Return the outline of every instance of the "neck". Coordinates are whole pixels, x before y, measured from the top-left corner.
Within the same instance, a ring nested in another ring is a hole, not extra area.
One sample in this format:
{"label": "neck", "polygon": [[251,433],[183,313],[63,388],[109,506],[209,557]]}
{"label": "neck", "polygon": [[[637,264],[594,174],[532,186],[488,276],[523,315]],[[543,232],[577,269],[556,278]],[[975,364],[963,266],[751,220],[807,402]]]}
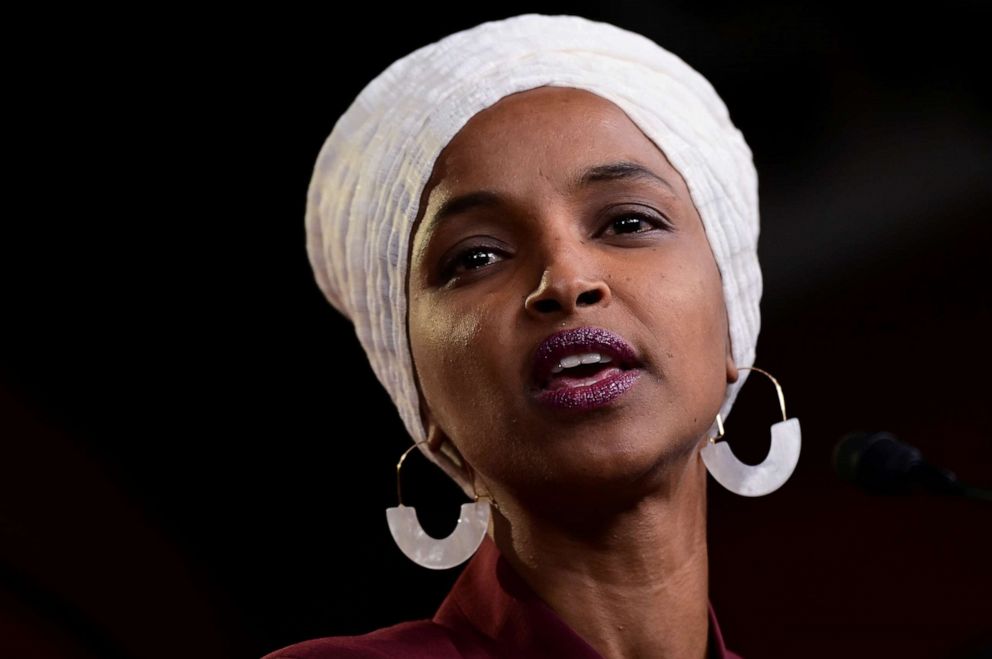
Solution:
{"label": "neck", "polygon": [[501,512],[494,517],[494,539],[503,555],[543,601],[605,658],[706,658],[708,631],[708,561],[706,535],[706,471],[697,453],[676,465],[668,465],[665,476],[643,497],[616,509],[588,515],[587,510],[558,514],[539,513],[510,496],[500,500]]}

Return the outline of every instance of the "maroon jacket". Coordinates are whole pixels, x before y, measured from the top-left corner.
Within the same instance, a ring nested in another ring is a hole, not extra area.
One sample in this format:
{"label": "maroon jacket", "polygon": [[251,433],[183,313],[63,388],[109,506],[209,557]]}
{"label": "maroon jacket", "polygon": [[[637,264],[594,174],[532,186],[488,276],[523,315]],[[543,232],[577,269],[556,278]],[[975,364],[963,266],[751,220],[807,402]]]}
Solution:
{"label": "maroon jacket", "polygon": [[[396,657],[421,659],[479,659],[502,658],[522,659],[539,658],[602,659],[601,655],[571,628],[545,603],[530,588],[502,556],[494,542],[487,535],[432,619],[403,622],[362,635],[330,637],[301,642],[266,655],[263,659],[320,659],[342,657],[356,659],[380,659]],[[711,603],[709,603],[709,634],[708,659],[742,659],[736,654],[727,650]]]}

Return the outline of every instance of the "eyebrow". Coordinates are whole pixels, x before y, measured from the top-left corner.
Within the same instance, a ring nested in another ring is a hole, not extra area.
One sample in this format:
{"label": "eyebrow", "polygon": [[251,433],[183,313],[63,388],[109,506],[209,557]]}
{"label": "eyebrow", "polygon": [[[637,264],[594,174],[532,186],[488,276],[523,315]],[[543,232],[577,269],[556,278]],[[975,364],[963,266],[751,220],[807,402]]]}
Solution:
{"label": "eyebrow", "polygon": [[[669,182],[643,165],[629,161],[619,161],[611,163],[593,166],[584,171],[572,185],[573,189],[586,187],[593,183],[631,180],[645,180],[662,185],[674,193],[675,189]],[[488,208],[497,207],[504,203],[503,197],[496,192],[485,190],[477,191],[453,197],[445,201],[431,219],[431,224],[436,225],[448,218],[476,208]]]}
{"label": "eyebrow", "polygon": [[498,207],[503,201],[502,195],[491,191],[481,190],[475,192],[453,197],[445,201],[432,218],[431,224],[436,226],[448,218],[476,208],[489,207]]}
{"label": "eyebrow", "polygon": [[646,167],[637,163],[628,161],[620,161],[612,163],[590,167],[580,178],[577,187],[582,187],[594,182],[624,180],[648,180],[659,183],[675,192],[674,187],[666,180]]}

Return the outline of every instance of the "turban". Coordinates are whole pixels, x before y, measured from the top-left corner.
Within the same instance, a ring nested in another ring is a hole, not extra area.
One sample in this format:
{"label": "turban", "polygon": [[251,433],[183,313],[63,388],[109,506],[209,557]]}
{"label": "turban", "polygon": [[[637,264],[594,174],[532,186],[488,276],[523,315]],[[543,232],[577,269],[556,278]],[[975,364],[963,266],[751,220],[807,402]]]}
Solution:
{"label": "turban", "polygon": [[[331,304],[351,321],[377,377],[392,398],[410,435],[418,442],[425,438],[407,331],[406,281],[410,244],[422,194],[439,153],[472,116],[510,94],[542,86],[566,86],[590,91],[617,105],[665,155],[685,180],[721,275],[735,363],[740,367],[752,366],[759,329],[762,279],[757,257],[759,225],[757,178],[750,150],[711,84],[689,65],[648,38],[613,25],[576,16],[527,14],[481,24],[447,36],[395,61],[363,88],[334,126],[317,157],[308,191],[305,220],[307,253],[319,287]],[[473,488],[455,467],[420,444],[421,450],[472,496]],[[725,419],[748,372],[743,370],[737,382],[729,385],[720,412]]]}

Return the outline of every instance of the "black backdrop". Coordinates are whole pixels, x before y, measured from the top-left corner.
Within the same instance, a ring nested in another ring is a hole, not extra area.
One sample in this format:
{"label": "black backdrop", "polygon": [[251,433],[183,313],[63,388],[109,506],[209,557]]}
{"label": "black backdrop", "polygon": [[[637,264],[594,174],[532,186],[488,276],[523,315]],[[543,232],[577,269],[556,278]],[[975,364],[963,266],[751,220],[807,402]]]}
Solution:
{"label": "black backdrop", "polygon": [[[394,464],[410,440],[348,325],[322,298],[305,259],[303,220],[306,186],[321,143],[360,88],[395,59],[452,31],[521,12],[577,13],[640,31],[678,54],[712,81],[753,150],[761,184],[763,323],[756,364],[777,375],[804,430],[803,458],[790,483],[766,498],[742,499],[709,484],[711,596],[730,647],[748,657],[965,657],[992,642],[990,505],[918,495],[897,498],[866,495],[832,476],[830,454],[836,439],[851,429],[890,429],[966,481],[992,486],[992,439],[984,415],[990,390],[988,259],[992,139],[984,3],[958,1],[916,11],[827,3],[549,3],[436,13],[432,8],[351,7],[275,15],[269,8],[225,14],[55,14],[11,17],[7,131],[16,203],[4,219],[3,361],[0,382],[0,654],[10,656],[136,657],[255,656],[306,637],[353,633],[431,614],[460,571],[430,572],[406,561],[389,538],[383,509],[395,503]],[[436,536],[449,531],[463,496],[442,474],[415,456],[404,475],[410,498]],[[760,461],[775,410],[762,386],[745,387],[726,430],[742,460]]]}

